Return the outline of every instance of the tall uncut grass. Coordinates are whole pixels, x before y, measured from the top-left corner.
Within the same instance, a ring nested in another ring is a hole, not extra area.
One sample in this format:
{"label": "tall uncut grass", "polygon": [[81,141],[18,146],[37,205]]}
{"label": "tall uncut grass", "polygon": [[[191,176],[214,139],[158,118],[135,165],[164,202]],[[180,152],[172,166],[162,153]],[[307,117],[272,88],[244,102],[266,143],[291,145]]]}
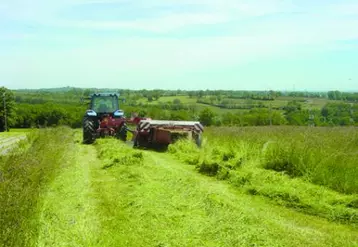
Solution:
{"label": "tall uncut grass", "polygon": [[74,141],[69,128],[57,128],[55,129],[48,129],[30,133],[27,140],[22,141],[19,148],[5,157],[1,157],[0,164],[0,246],[35,246],[38,234],[38,219],[41,206],[40,196],[48,183],[54,178],[59,167],[66,162],[66,158],[65,153]]}
{"label": "tall uncut grass", "polygon": [[191,142],[181,141],[169,147],[169,151],[186,163],[196,165],[199,172],[222,179],[227,180],[251,194],[264,196],[271,199],[279,204],[291,207],[310,214],[322,216],[331,220],[358,224],[358,130],[354,128],[325,128],[291,127],[285,127],[207,128],[202,149],[197,149]]}

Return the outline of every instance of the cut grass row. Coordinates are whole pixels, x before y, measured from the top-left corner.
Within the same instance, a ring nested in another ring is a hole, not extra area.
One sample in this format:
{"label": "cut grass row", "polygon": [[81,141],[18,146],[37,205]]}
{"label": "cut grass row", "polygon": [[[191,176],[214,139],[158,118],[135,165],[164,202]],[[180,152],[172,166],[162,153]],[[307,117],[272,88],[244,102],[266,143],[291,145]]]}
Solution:
{"label": "cut grass row", "polygon": [[84,145],[81,143],[82,137],[82,132],[76,130],[74,138],[75,143],[68,154],[66,152],[66,163],[62,165],[53,181],[46,186],[48,188],[41,195],[41,207],[39,221],[39,235],[37,243],[37,247],[64,246],[83,246],[87,247],[96,246],[100,246],[97,241],[102,237],[96,202],[96,197],[93,196],[93,180],[97,179],[92,176],[91,171],[97,169],[99,161],[98,161],[95,148],[91,145]]}
{"label": "cut grass row", "polygon": [[169,154],[135,150],[117,140],[99,140],[95,146],[102,164],[93,168],[95,195],[98,201],[97,215],[101,221],[101,231],[97,246],[264,246],[270,247],[281,246],[356,246],[358,239],[350,227],[329,222],[323,219],[306,215],[274,205],[263,198],[248,195],[224,182],[218,181],[196,173],[192,167],[184,165]]}
{"label": "cut grass row", "polygon": [[0,157],[0,246],[35,246],[38,235],[39,226],[38,221],[41,205],[40,194],[45,190],[48,183],[54,178],[59,167],[66,162],[65,154],[72,142],[71,130],[67,128],[52,129],[44,130],[30,133],[27,140],[21,142],[19,147],[13,152],[6,156]]}
{"label": "cut grass row", "polygon": [[183,141],[171,146],[168,150],[177,157],[189,164],[196,165],[199,172],[225,180],[229,181],[239,188],[249,194],[263,196],[270,199],[278,204],[293,208],[302,212],[323,217],[336,222],[342,222],[358,226],[358,169],[357,165],[358,161],[357,151],[358,136],[356,129],[344,128],[299,128],[291,127],[255,128],[208,128],[202,149],[198,149],[191,143]]}

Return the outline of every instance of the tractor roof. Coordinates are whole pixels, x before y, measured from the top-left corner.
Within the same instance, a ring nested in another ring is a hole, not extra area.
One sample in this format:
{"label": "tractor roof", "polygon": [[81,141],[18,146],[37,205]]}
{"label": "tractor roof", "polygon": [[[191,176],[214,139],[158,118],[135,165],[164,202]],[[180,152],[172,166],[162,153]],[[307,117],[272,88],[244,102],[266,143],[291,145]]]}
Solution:
{"label": "tractor roof", "polygon": [[118,97],[121,95],[118,93],[93,93],[95,94],[91,94],[90,97],[94,97],[98,96],[97,97],[101,96],[110,97],[114,96]]}

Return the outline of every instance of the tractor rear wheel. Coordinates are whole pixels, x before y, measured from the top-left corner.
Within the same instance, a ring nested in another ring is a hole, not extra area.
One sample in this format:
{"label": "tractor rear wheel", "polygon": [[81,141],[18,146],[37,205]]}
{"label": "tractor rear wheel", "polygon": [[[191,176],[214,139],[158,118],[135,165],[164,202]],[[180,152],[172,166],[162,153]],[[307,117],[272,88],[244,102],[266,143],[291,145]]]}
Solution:
{"label": "tractor rear wheel", "polygon": [[133,147],[136,148],[148,148],[149,146],[148,138],[147,136],[143,136],[139,134],[137,134],[134,140],[134,144]]}
{"label": "tractor rear wheel", "polygon": [[95,129],[94,122],[90,119],[86,117],[85,117],[83,121],[83,143],[86,144],[92,144],[95,140]]}
{"label": "tractor rear wheel", "polygon": [[127,128],[125,124],[121,126],[119,130],[116,134],[117,139],[119,139],[125,142],[127,141]]}

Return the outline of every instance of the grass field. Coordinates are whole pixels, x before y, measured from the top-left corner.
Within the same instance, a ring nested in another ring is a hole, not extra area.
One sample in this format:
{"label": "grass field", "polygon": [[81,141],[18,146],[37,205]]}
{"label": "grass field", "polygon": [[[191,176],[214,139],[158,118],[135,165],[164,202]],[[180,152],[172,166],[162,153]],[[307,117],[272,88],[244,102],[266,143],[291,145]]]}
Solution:
{"label": "grass field", "polygon": [[199,172],[225,180],[229,180],[233,184],[249,194],[263,196],[279,204],[299,210],[307,213],[324,217],[330,220],[358,224],[358,155],[358,134],[356,128],[317,128],[295,127],[254,127],[250,128],[212,128],[208,130],[203,148],[199,150],[191,143],[183,142],[170,147],[170,152],[185,162],[196,166]]}
{"label": "grass field", "polygon": [[58,168],[66,162],[64,155],[72,138],[70,129],[61,128],[54,130],[43,130],[36,132],[30,133],[27,138],[15,152],[11,152],[6,156],[1,156],[0,177],[0,246],[36,246],[36,240],[38,233],[39,226],[38,221],[39,213],[42,206],[40,198],[42,193],[47,189],[47,185],[57,174]]}
{"label": "grass field", "polygon": [[[137,101],[139,103],[153,105],[157,105],[161,103],[173,103],[174,99],[179,99],[182,104],[187,105],[193,105],[196,107],[197,111],[200,111],[206,108],[210,109],[217,114],[221,115],[222,114],[230,112],[236,112],[234,113],[241,112],[245,112],[248,110],[234,109],[228,109],[222,108],[215,106],[209,105],[207,104],[197,103],[197,98],[195,97],[190,98],[189,96],[162,96],[164,97],[160,97],[157,101],[148,102],[147,98],[142,98]],[[238,100],[238,102],[245,102],[242,100]]]}
{"label": "grass field", "polygon": [[[173,103],[174,100],[179,99],[182,104],[187,105],[195,106],[196,110],[201,111],[206,108],[208,108],[218,115],[221,115],[225,113],[232,113],[236,114],[250,111],[247,109],[235,109],[225,108],[214,106],[222,101],[227,101],[234,105],[242,107],[246,107],[250,104],[256,105],[262,105],[268,109],[271,107],[282,112],[283,112],[282,108],[286,106],[290,102],[295,100],[299,102],[304,110],[321,110],[327,103],[332,102],[339,103],[343,103],[343,101],[331,101],[325,98],[320,98],[288,97],[276,97],[274,101],[258,100],[234,99],[222,97],[220,101],[211,102],[215,105],[210,104],[210,101],[208,101],[209,104],[197,103],[197,97],[181,96],[162,96],[157,100],[149,102],[147,98],[142,98],[137,101],[137,103],[152,105],[157,105],[163,103]],[[210,100],[204,97],[203,100]]]}
{"label": "grass field", "polygon": [[200,150],[187,142],[180,142],[170,147],[167,153],[132,149],[130,145],[111,139],[98,140],[94,145],[81,145],[81,131],[66,128],[42,130],[30,134],[26,141],[31,147],[1,158],[0,169],[0,246],[271,246],[337,246],[357,247],[358,243],[356,169],[357,134],[355,129],[328,129],[288,128],[211,128],[206,131],[203,146]]}
{"label": "grass field", "polygon": [[31,130],[17,129],[12,129],[11,132],[4,132],[0,133],[0,156],[1,154],[5,154],[7,153],[15,147],[17,146],[17,145],[20,141],[25,139],[27,135]]}
{"label": "grass field", "polygon": [[[330,101],[324,98],[307,98],[297,97],[299,98],[291,97],[279,97],[272,101],[258,100],[249,100],[254,104],[260,103],[268,107],[271,105],[272,107],[277,108],[286,106],[288,102],[295,100],[301,103],[304,109],[308,109],[319,110]],[[152,104],[152,105],[160,103],[172,103],[174,100],[179,99],[181,103],[186,104],[194,104],[198,106],[208,106],[203,104],[197,103],[197,97],[181,96],[161,96],[158,100],[149,102],[146,98],[142,98],[138,100],[138,103]],[[247,104],[248,100],[244,99],[231,99],[223,97],[221,100],[228,100],[234,104],[243,105]],[[333,101],[336,102],[344,102],[342,101]],[[222,108],[214,107],[220,109]]]}
{"label": "grass field", "polygon": [[149,102],[147,98],[142,98],[138,100],[138,103],[146,103],[150,104],[165,103],[172,103],[175,99],[179,99],[181,103],[186,104],[195,104],[197,100],[197,98],[195,97],[190,98],[189,96],[163,96],[158,99],[158,100],[150,102]]}

